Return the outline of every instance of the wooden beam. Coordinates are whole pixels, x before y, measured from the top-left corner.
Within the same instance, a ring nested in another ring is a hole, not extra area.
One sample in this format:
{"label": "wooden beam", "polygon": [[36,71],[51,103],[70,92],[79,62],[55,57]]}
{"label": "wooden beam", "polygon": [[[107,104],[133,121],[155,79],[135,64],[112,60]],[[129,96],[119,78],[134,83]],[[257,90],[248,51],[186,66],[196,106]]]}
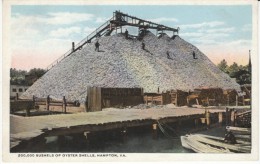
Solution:
{"label": "wooden beam", "polygon": [[120,130],[121,134],[123,143],[126,143],[127,141],[127,128],[125,127],[123,128],[122,128],[121,132]]}
{"label": "wooden beam", "polygon": [[238,106],[238,95],[236,95],[236,106]]}
{"label": "wooden beam", "polygon": [[235,110],[233,108],[231,111],[231,120],[230,118],[231,122],[231,126],[235,126]]}
{"label": "wooden beam", "polygon": [[194,118],[195,129],[198,129],[199,127],[199,119],[197,117],[195,120]]}
{"label": "wooden beam", "polygon": [[209,110],[206,110],[205,114],[206,120],[207,128],[210,128],[211,121],[210,114]]}
{"label": "wooden beam", "polygon": [[50,102],[50,98],[48,94],[46,101],[46,110],[49,111]]}
{"label": "wooden beam", "polygon": [[219,126],[222,126],[223,120],[223,114],[224,113],[220,112],[218,114],[218,120]]}
{"label": "wooden beam", "polygon": [[159,124],[156,123],[152,124],[152,133],[153,139],[157,140],[158,138],[158,125]]}
{"label": "wooden beam", "polygon": [[65,96],[63,96],[63,101],[62,105],[63,109],[63,112],[66,113],[66,107],[67,105]]}

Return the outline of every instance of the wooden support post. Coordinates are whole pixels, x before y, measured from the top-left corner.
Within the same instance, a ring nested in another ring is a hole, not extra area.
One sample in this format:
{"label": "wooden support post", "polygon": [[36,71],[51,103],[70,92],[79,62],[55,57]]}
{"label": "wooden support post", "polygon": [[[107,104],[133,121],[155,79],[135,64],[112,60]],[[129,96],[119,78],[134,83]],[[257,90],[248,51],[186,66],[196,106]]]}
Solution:
{"label": "wooden support post", "polygon": [[85,107],[85,111],[88,112],[88,96],[86,96]]}
{"label": "wooden support post", "polygon": [[223,120],[223,114],[224,113],[220,112],[218,114],[218,120],[219,126],[222,126]]}
{"label": "wooden support post", "polygon": [[229,106],[229,93],[227,96],[227,106]]}
{"label": "wooden support post", "polygon": [[36,109],[35,98],[34,94],[32,98],[33,104],[33,108]]}
{"label": "wooden support post", "polygon": [[237,126],[237,110],[235,110],[234,113],[234,126]]}
{"label": "wooden support post", "polygon": [[225,116],[226,116],[225,120],[226,126],[229,126],[229,120],[230,118],[229,113],[229,109],[227,107],[226,110]]}
{"label": "wooden support post", "polygon": [[233,108],[231,111],[231,126],[235,126],[235,110]]}
{"label": "wooden support post", "polygon": [[176,129],[176,133],[179,134],[180,132],[180,128],[182,124],[181,120],[178,120],[177,123]]}
{"label": "wooden support post", "polygon": [[26,117],[30,117],[30,108],[28,106],[26,109]]}
{"label": "wooden support post", "polygon": [[158,127],[157,129],[158,125],[156,123],[152,125],[152,129],[153,139],[156,139],[154,140],[158,139]]}
{"label": "wooden support post", "polygon": [[62,107],[63,107],[62,111],[66,114],[66,107],[67,105],[65,96],[63,96],[63,102]]}
{"label": "wooden support post", "polygon": [[46,101],[46,110],[49,111],[50,99],[49,95],[48,94]]}
{"label": "wooden support post", "polygon": [[196,104],[199,105],[199,102],[197,98],[196,99]]}
{"label": "wooden support post", "polygon": [[83,133],[85,137],[86,145],[89,146],[90,142],[90,135],[91,135],[89,131]]}
{"label": "wooden support post", "polygon": [[86,139],[88,139],[89,135],[90,132],[88,131],[83,133]]}
{"label": "wooden support post", "polygon": [[19,98],[19,96],[17,92],[16,95],[15,100],[17,101]]}
{"label": "wooden support post", "polygon": [[238,95],[236,95],[236,106],[238,106]]}
{"label": "wooden support post", "polygon": [[189,98],[187,96],[187,104],[189,107]]}
{"label": "wooden support post", "polygon": [[58,151],[61,152],[63,151],[63,148],[66,143],[65,136],[61,135],[57,136],[57,141]]}
{"label": "wooden support post", "polygon": [[208,111],[207,109],[205,113],[206,117],[205,115],[206,119],[207,128],[210,128],[210,122],[211,124],[210,115],[209,109]]}
{"label": "wooden support post", "polygon": [[122,142],[125,143],[126,143],[127,139],[127,128],[126,127],[121,130]]}
{"label": "wooden support post", "polygon": [[178,89],[176,92],[175,105],[176,106],[178,106]]}
{"label": "wooden support post", "polygon": [[198,129],[199,127],[199,119],[195,119],[194,121],[195,125],[195,129]]}
{"label": "wooden support post", "polygon": [[242,97],[243,105],[244,107],[245,105],[244,96]]}

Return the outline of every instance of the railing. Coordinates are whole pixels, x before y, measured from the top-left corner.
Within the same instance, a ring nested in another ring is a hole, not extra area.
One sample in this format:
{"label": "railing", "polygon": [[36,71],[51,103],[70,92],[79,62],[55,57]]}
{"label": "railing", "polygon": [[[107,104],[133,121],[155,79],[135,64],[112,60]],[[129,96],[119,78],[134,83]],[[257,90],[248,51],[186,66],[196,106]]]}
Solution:
{"label": "railing", "polygon": [[46,68],[47,72],[49,70],[62,60],[72,53],[73,52],[71,48],[69,51],[68,51],[57,59]]}
{"label": "railing", "polygon": [[58,63],[68,56],[75,51],[79,49],[87,43],[91,42],[92,39],[96,37],[97,37],[97,35],[101,32],[99,31],[103,32],[101,31],[110,24],[110,21],[114,19],[114,15],[112,18],[107,21],[99,27],[94,31],[87,36],[87,37],[82,40],[77,44],[75,46],[74,50],[71,49],[57,59],[52,63],[51,64],[47,66],[46,70],[48,71],[49,70],[53,67]]}
{"label": "railing", "polygon": [[109,25],[111,20],[113,20],[113,17],[99,27],[85,38],[82,40],[77,44],[76,43],[75,49],[77,49],[84,45],[90,41],[94,38],[99,34],[101,30],[104,30],[102,29]]}
{"label": "railing", "polygon": [[[46,69],[49,70],[53,67],[58,63],[71,54],[76,51],[80,49],[86,44],[91,42],[91,40],[102,36],[102,35],[106,33],[101,34],[107,29],[109,25],[113,26],[112,25],[111,21],[116,21],[113,23],[117,22],[116,25],[121,26],[127,25],[132,26],[139,27],[145,27],[160,30],[168,30],[173,31],[178,33],[179,29],[178,27],[177,29],[165,26],[138,18],[136,17],[130,16],[126,14],[116,11],[113,15],[113,17],[100,26],[94,31],[91,33],[85,38],[75,45],[74,49],[71,49],[48,66]],[[138,23],[132,23],[128,22],[128,18],[132,19],[132,21],[135,20],[141,21],[143,23],[142,25]],[[117,18],[119,17],[122,18],[123,16],[125,21],[123,22],[118,22]],[[125,18],[126,16],[126,20]]]}

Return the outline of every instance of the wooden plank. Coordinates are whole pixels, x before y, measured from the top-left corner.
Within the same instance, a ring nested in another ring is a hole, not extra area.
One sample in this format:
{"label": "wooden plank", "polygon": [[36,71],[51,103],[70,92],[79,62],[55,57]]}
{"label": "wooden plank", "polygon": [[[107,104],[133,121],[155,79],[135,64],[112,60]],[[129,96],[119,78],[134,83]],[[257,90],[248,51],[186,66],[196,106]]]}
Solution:
{"label": "wooden plank", "polygon": [[49,103],[49,106],[62,106],[62,103]]}
{"label": "wooden plank", "polygon": [[246,135],[234,134],[235,138],[248,141],[251,141],[251,135]]}
{"label": "wooden plank", "polygon": [[227,131],[230,131],[234,133],[241,134],[251,135],[251,128],[244,128],[236,127],[228,126],[226,127]]}
{"label": "wooden plank", "polygon": [[223,114],[224,113],[220,112],[218,114],[218,122],[221,126],[222,125],[223,119]]}
{"label": "wooden plank", "polygon": [[71,134],[78,133],[82,133],[86,131],[94,132],[97,131],[102,131],[115,129],[127,127],[133,127],[140,126],[151,125],[155,121],[151,119],[145,119],[147,120],[139,121],[130,121],[132,122],[126,121],[118,122],[99,124],[92,124],[77,126],[66,128],[54,128],[49,131],[48,129],[45,133],[48,136],[66,135]]}
{"label": "wooden plank", "polygon": [[237,113],[237,117],[247,114],[251,114],[251,109],[250,111],[240,112],[242,113]]}

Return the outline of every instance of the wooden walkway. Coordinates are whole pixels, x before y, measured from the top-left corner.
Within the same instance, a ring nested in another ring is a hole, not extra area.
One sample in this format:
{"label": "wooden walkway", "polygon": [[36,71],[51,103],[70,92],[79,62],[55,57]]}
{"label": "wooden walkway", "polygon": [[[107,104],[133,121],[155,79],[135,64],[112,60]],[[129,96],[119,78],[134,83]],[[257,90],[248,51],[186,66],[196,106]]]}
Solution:
{"label": "wooden walkway", "polygon": [[[66,135],[74,133],[93,132],[98,131],[140,126],[156,124],[158,120],[165,123],[196,119],[200,118],[205,117],[205,108],[189,108],[185,107],[173,108],[168,108],[163,108],[135,109],[111,109],[98,112],[79,113],[73,114],[48,115],[46,116],[23,117],[12,115],[10,117],[10,132],[11,148],[17,146],[21,141],[25,141],[39,137],[51,136]],[[208,109],[210,113],[224,113],[226,109]]]}

